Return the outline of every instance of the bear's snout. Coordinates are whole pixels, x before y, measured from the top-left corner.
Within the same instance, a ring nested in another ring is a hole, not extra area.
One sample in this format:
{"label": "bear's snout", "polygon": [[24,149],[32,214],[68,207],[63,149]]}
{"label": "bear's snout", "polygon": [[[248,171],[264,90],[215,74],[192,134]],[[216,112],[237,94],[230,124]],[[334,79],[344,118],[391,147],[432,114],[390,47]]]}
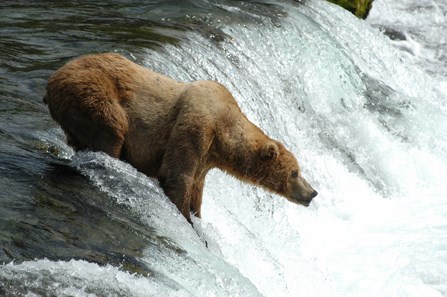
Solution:
{"label": "bear's snout", "polygon": [[308,207],[310,204],[313,198],[315,198],[318,194],[318,192],[314,189],[312,187],[303,177],[299,177],[297,183],[292,184],[292,202]]}
{"label": "bear's snout", "polygon": [[312,190],[314,191],[310,194],[310,198],[306,199],[308,200],[303,200],[299,202],[301,204],[306,207],[308,207],[310,204],[313,198],[317,196],[318,194],[319,193],[315,190]]}

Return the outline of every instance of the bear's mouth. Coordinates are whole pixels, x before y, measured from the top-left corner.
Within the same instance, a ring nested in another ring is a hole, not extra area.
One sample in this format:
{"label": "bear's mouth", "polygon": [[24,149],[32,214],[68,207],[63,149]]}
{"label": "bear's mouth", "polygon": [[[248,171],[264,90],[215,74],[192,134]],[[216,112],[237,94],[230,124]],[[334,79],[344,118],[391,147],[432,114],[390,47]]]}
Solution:
{"label": "bear's mouth", "polygon": [[312,199],[308,200],[301,200],[293,199],[289,199],[289,201],[294,203],[305,207],[309,207],[312,201]]}
{"label": "bear's mouth", "polygon": [[309,207],[312,200],[308,200],[310,201],[298,201],[298,205],[299,204],[305,207]]}

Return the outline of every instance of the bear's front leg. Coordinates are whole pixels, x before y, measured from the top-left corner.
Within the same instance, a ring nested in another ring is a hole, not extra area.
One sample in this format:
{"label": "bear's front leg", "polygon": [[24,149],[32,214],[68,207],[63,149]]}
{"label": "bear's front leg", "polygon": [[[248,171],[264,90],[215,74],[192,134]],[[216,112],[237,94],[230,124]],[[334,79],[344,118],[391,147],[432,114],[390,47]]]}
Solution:
{"label": "bear's front leg", "polygon": [[170,174],[160,183],[165,193],[176,206],[189,223],[192,224],[190,215],[192,184],[192,179],[187,173],[179,174],[178,175],[174,173],[175,174]]}
{"label": "bear's front leg", "polygon": [[190,212],[194,215],[199,218],[201,218],[201,208],[203,192],[204,186],[205,178],[203,174],[200,174],[197,178],[197,175],[192,186],[192,191],[190,195],[191,199],[190,204]]}
{"label": "bear's front leg", "polygon": [[206,160],[205,156],[212,142],[212,138],[204,123],[191,123],[186,120],[185,115],[179,116],[177,123],[173,129],[164,154],[159,176],[160,181],[165,193],[177,207],[187,220],[192,224],[190,212],[193,211],[196,215],[200,216],[200,209],[202,197],[204,177],[203,173],[206,166]]}
{"label": "bear's front leg", "polygon": [[165,153],[160,171],[159,178],[160,184],[166,194],[177,207],[190,224],[192,224],[190,213],[191,209],[192,195],[196,192],[194,189],[194,178],[198,161],[197,157],[186,143],[179,147],[177,143],[176,145],[169,146]]}

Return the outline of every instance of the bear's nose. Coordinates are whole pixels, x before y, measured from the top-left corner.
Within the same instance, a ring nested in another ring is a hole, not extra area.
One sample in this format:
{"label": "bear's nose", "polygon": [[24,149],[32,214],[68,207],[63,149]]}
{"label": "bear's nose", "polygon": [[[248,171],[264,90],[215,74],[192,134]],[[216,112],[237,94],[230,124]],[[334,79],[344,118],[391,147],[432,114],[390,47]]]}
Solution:
{"label": "bear's nose", "polygon": [[310,198],[311,199],[312,199],[318,195],[318,192],[315,190],[311,193]]}

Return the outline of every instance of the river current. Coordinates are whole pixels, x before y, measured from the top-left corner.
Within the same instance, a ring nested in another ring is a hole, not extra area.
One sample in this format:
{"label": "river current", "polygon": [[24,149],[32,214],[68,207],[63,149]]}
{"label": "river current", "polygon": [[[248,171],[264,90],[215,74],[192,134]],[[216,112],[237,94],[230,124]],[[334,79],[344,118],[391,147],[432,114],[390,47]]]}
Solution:
{"label": "river current", "polygon": [[[324,1],[154,1],[132,0],[108,1],[43,1],[3,0],[0,7],[0,296],[414,296],[447,296],[447,52],[446,32],[447,5],[433,0],[376,1],[367,20],[360,20],[342,9]],[[164,194],[156,181],[145,176],[129,165],[104,154],[85,151],[75,153],[65,142],[62,131],[52,119],[42,101],[47,79],[56,69],[74,57],[93,52],[119,52],[138,63],[181,81],[208,79],[219,81],[231,91],[247,117],[272,137],[282,141],[298,158],[304,175],[319,193],[309,208],[293,205],[282,198],[241,182],[216,169],[207,175],[201,219],[194,219],[194,230]]]}

